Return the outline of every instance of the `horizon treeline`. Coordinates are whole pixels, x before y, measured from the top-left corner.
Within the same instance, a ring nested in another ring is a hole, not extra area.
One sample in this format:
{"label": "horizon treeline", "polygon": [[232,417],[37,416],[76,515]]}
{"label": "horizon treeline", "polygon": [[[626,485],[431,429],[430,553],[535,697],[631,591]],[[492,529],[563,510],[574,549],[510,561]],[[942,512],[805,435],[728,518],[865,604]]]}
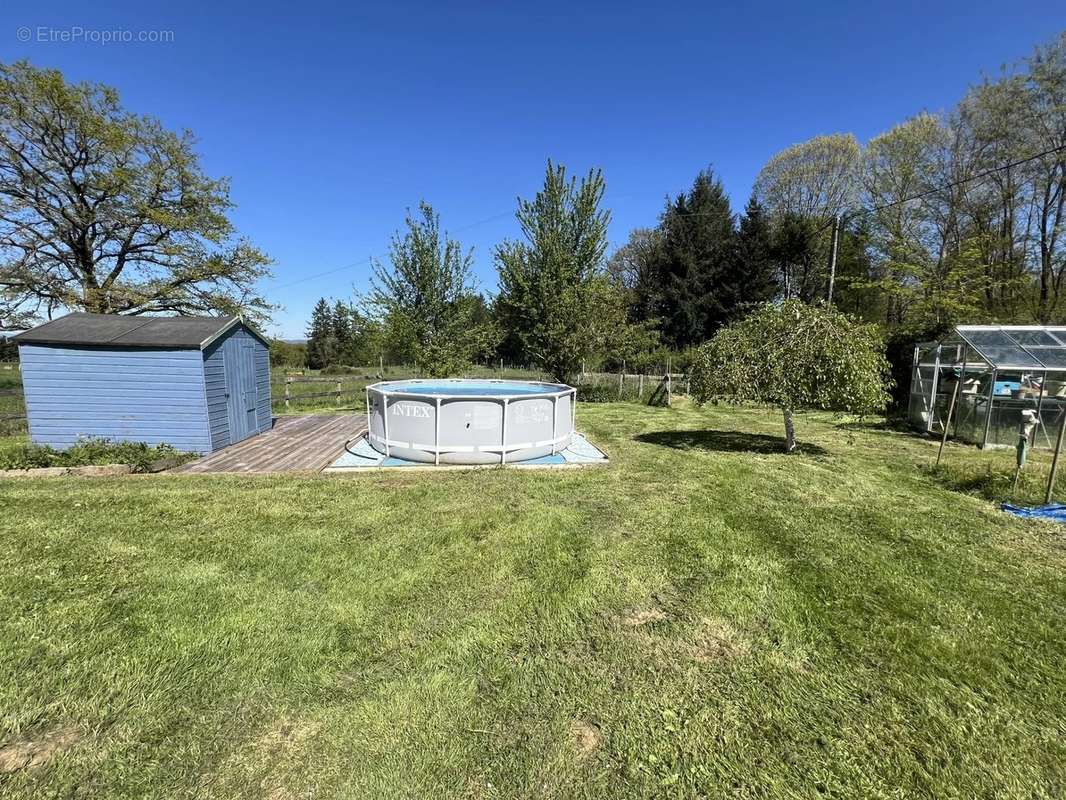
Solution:
{"label": "horizon treeline", "polygon": [[664,363],[668,355],[683,365],[688,351],[764,302],[797,299],[812,304],[827,302],[832,283],[832,305],[861,320],[878,324],[892,342],[930,337],[957,323],[1059,323],[1066,317],[1066,32],[1018,64],[975,84],[954,108],[944,113],[919,112],[862,145],[851,132],[818,136],[772,155],[760,172],[743,210],[737,213],[711,167],[699,171],[688,190],[666,200],[656,224],[631,231],[624,246],[606,254],[608,211],[601,208],[605,178],[592,171],[579,182],[549,162],[544,187],[532,200],[519,200],[517,217],[523,238],[495,248],[500,293],[491,298],[474,290],[470,271],[471,253],[439,230],[439,218],[426,203],[394,240],[389,267],[377,263],[370,291],[357,302],[320,301],[308,329],[308,366],[377,361],[420,363],[438,373],[470,360],[537,366],[561,376],[581,360],[617,369],[623,362],[635,370]]}

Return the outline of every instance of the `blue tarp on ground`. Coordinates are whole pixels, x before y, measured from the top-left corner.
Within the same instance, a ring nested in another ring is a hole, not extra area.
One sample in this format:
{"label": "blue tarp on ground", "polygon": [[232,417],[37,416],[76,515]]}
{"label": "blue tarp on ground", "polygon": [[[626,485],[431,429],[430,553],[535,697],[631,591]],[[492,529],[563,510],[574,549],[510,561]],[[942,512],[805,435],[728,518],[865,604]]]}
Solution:
{"label": "blue tarp on ground", "polygon": [[1035,507],[1020,507],[1005,503],[1001,507],[1003,511],[1025,518],[1035,518],[1046,519],[1066,524],[1066,505],[1062,504],[1052,504]]}

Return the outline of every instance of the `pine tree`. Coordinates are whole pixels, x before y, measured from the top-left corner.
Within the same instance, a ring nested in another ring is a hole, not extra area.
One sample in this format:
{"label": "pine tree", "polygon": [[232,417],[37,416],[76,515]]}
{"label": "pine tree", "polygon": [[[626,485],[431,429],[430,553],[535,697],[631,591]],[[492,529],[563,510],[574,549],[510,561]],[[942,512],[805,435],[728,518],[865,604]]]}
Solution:
{"label": "pine tree", "polygon": [[333,315],[329,302],[324,298],[320,298],[313,309],[311,320],[306,333],[308,338],[307,347],[307,366],[311,369],[322,369],[329,365],[332,352]]}
{"label": "pine tree", "polygon": [[335,358],[338,363],[352,365],[356,362],[353,357],[352,317],[350,306],[341,300],[337,300],[333,307],[331,315],[331,332],[336,348]]}
{"label": "pine tree", "polygon": [[680,195],[666,206],[659,225],[660,244],[650,259],[647,274],[637,287],[638,306],[657,319],[663,339],[670,346],[682,348],[706,341],[730,316],[736,301],[726,279],[732,269],[734,250],[734,218],[722,183],[707,170],[698,174],[689,192]]}
{"label": "pine tree", "polygon": [[772,257],[778,272],[784,299],[798,299],[811,305],[826,296],[827,274],[825,267],[825,253],[818,236],[820,224],[816,220],[793,213],[784,213],[776,220],[772,230]]}
{"label": "pine tree", "polygon": [[772,256],[772,235],[769,221],[756,197],[752,195],[748,202],[738,228],[730,281],[733,292],[732,304],[734,308],[765,302],[774,298],[778,291],[777,271]]}

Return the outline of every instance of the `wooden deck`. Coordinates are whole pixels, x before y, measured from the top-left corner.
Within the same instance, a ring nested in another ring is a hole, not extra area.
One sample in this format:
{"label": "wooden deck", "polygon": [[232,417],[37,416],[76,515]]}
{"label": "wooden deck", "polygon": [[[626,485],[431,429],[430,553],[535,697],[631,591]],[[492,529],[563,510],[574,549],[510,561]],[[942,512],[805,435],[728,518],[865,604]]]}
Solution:
{"label": "wooden deck", "polygon": [[271,430],[225,448],[178,468],[173,472],[198,474],[227,473],[261,474],[297,472],[318,472],[333,462],[343,453],[346,442],[366,429],[366,416],[358,414],[341,415],[314,415],[277,417]]}

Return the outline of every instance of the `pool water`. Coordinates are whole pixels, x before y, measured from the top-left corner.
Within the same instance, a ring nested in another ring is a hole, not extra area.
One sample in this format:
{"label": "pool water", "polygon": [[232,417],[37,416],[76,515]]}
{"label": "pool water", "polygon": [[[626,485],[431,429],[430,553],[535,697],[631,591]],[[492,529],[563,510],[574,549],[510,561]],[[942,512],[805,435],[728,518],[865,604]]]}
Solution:
{"label": "pool water", "polygon": [[390,393],[409,392],[419,394],[451,396],[516,396],[555,393],[559,390],[558,386],[536,382],[464,380],[458,381],[404,381],[388,382],[386,391]]}

